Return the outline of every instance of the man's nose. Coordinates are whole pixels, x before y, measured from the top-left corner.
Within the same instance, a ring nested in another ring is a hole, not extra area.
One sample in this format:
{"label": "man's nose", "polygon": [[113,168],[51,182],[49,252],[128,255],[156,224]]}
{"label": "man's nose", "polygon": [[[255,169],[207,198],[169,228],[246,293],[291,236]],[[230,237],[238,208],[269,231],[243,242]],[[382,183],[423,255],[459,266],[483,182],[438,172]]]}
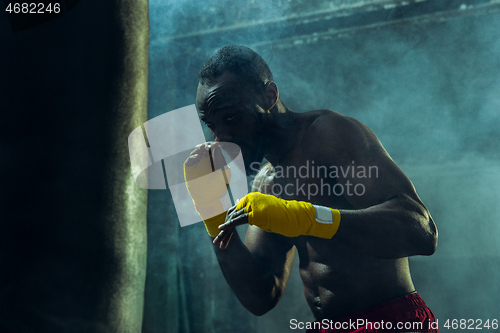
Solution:
{"label": "man's nose", "polygon": [[217,130],[216,134],[215,141],[226,142],[231,142],[232,138],[233,140],[233,135],[227,130]]}

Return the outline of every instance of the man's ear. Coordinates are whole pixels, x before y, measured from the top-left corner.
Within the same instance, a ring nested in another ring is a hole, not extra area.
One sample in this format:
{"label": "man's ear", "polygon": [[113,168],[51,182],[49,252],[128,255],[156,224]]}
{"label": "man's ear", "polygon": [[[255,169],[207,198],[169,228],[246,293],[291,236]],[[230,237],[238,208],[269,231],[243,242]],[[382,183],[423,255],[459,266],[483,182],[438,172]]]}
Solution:
{"label": "man's ear", "polygon": [[278,102],[279,96],[278,86],[276,85],[274,81],[269,81],[266,85],[265,89],[266,103],[266,110],[269,110],[273,108],[276,104]]}

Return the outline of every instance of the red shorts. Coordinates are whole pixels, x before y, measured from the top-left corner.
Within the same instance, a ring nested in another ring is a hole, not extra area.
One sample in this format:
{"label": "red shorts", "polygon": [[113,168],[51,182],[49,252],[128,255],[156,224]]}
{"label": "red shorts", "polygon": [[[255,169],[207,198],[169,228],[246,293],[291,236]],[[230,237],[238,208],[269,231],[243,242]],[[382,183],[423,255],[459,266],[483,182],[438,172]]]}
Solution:
{"label": "red shorts", "polygon": [[324,333],[333,332],[337,333],[346,332],[366,333],[385,332],[435,332],[439,333],[438,324],[433,313],[427,306],[418,293],[413,293],[380,304],[376,306],[358,313],[335,320],[325,320],[318,322],[314,329],[309,329],[305,332],[312,333]]}

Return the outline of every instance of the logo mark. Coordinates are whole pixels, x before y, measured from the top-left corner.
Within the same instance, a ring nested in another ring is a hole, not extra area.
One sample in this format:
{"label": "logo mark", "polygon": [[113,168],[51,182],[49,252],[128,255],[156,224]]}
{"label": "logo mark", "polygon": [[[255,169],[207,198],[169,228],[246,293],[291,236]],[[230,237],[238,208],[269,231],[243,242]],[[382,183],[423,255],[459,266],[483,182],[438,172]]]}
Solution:
{"label": "logo mark", "polygon": [[[168,112],[149,120],[143,124],[144,129],[140,126],[133,130],[128,138],[129,153],[131,161],[132,173],[138,187],[149,189],[166,189],[168,184],[181,227],[199,222],[201,219],[194,207],[193,201],[187,189],[184,178],[184,162],[199,143],[206,142],[194,104]],[[238,146],[232,143],[222,143],[224,159],[231,172],[229,189],[234,199],[240,198],[248,194],[245,168],[241,151]],[[229,191],[221,199],[225,212],[231,205]],[[207,175],[199,178],[203,183],[204,178],[211,175]],[[220,171],[215,169],[214,173]]]}

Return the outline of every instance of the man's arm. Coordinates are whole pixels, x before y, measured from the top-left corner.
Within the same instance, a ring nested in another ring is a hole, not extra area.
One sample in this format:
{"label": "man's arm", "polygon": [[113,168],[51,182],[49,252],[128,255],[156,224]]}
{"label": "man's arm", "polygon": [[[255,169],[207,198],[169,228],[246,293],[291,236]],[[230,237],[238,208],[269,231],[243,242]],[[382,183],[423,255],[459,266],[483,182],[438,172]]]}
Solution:
{"label": "man's arm", "polygon": [[[255,315],[262,315],[274,308],[282,296],[288,280],[295,254],[295,247],[290,245],[282,235],[268,233],[254,226],[249,226],[247,232],[244,245],[235,229],[230,230],[226,241],[219,245],[216,240],[214,247],[221,269],[229,285],[244,307]],[[253,190],[265,193],[269,191],[274,175],[274,170],[268,162],[259,172],[254,179],[252,186]],[[228,215],[233,214],[233,209],[229,209]],[[233,233],[235,239],[232,239],[231,233]]]}
{"label": "man's arm", "polygon": [[[215,240],[226,239],[233,227],[249,222],[250,213],[253,220],[250,224],[264,225],[266,230],[287,235],[311,235],[316,237],[327,238],[325,242],[342,242],[359,251],[374,257],[387,258],[400,258],[412,255],[429,255],[435,252],[437,244],[437,229],[427,209],[419,199],[411,182],[392,160],[372,131],[357,120],[329,111],[318,117],[312,125],[302,144],[305,150],[311,150],[317,165],[334,166],[341,170],[335,180],[345,189],[343,195],[353,209],[332,210],[340,214],[340,225],[334,223],[331,228],[311,218],[312,205],[302,204],[287,205],[283,202],[271,202],[281,199],[265,198],[251,193],[245,197],[243,209],[238,205],[238,210],[230,209],[231,215],[219,229],[223,230]],[[301,216],[287,226],[278,221],[288,216]],[[268,207],[274,207],[275,211],[264,213],[259,201],[269,201]],[[292,213],[276,211],[277,207],[297,210]],[[281,218],[270,219],[269,214],[281,215]],[[303,214],[302,207],[307,207],[309,214]],[[332,197],[332,209],[336,200]],[[254,202],[258,205],[251,209]]]}
{"label": "man's arm", "polygon": [[244,307],[255,315],[260,316],[274,308],[282,296],[286,286],[295,255],[295,248],[287,243],[281,235],[268,233],[254,226],[249,226],[246,239],[244,245],[235,229],[230,242],[224,250],[217,245],[213,245],[219,264],[227,282]]}
{"label": "man's arm", "polygon": [[[345,190],[344,196],[354,209],[350,210],[341,210],[341,225],[332,240],[342,242],[370,255],[383,258],[398,258],[413,255],[430,255],[434,253],[437,245],[437,229],[428,210],[419,198],[411,182],[390,157],[376,136],[369,128],[358,121],[333,112],[328,112],[318,118],[310,129],[319,135],[313,139],[327,144],[317,145],[321,150],[322,162],[326,165],[335,165],[351,171],[344,173],[340,172],[337,182],[345,187],[350,186],[352,195],[348,195]],[[356,184],[358,192],[353,191]]]}
{"label": "man's arm", "polygon": [[[258,228],[250,226],[247,232],[246,244],[243,243],[235,229],[227,230],[226,237],[218,242],[212,239],[219,264],[226,280],[243,306],[256,315],[263,315],[273,308],[281,298],[287,282],[294,257],[294,247],[286,242],[283,236],[264,232]],[[218,197],[226,190],[224,186],[220,187],[221,178],[215,178],[215,182],[209,179],[200,186],[193,179],[211,173],[213,169],[220,169],[225,163],[218,143],[213,143],[210,149],[210,144],[198,145],[185,162],[185,175],[188,189],[195,202],[198,211],[202,210],[202,205],[213,207],[212,195]],[[257,189],[265,191],[265,183],[273,180],[269,166],[255,177],[254,185]],[[214,225],[222,223],[226,214],[206,219],[207,230],[211,236]],[[209,158],[209,148],[213,153],[213,163]],[[231,217],[233,210],[227,212],[226,220]],[[212,162],[214,166],[210,166]]]}

